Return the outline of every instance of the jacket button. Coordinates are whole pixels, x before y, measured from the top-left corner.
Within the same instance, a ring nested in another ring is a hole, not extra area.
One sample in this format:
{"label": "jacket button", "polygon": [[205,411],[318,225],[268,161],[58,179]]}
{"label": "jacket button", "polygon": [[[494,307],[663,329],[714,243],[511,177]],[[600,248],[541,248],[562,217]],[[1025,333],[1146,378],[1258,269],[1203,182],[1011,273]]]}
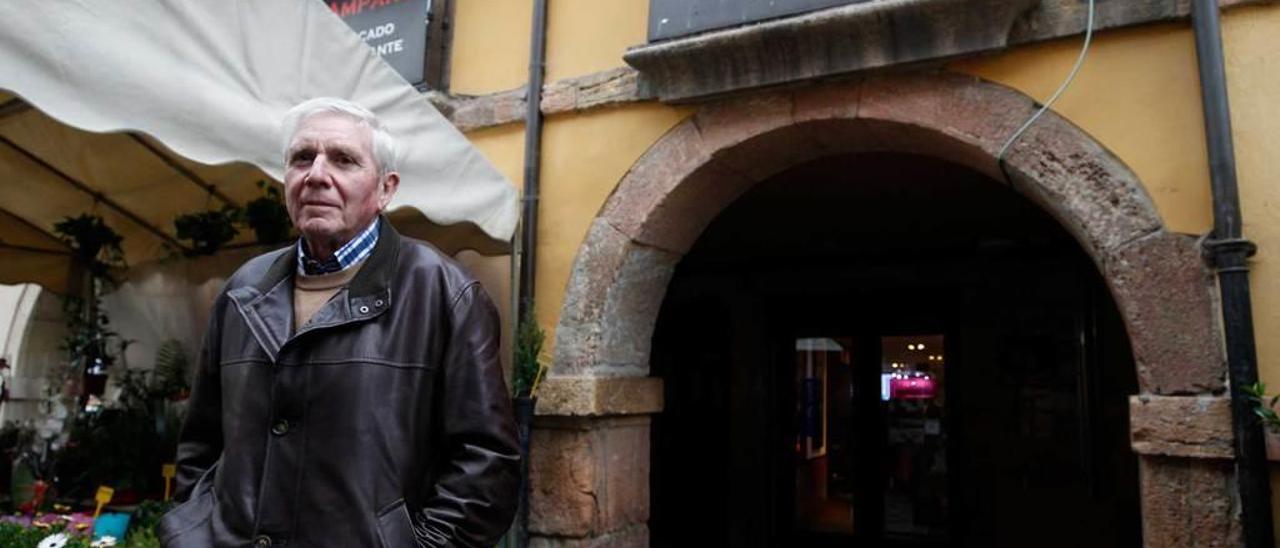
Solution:
{"label": "jacket button", "polygon": [[358,311],[362,314],[367,314],[370,310],[368,306],[361,306]]}
{"label": "jacket button", "polygon": [[269,536],[265,535],[260,535],[254,539],[254,546],[264,547],[272,545],[272,540]]}
{"label": "jacket button", "polygon": [[376,300],[374,304],[375,304],[375,307],[382,307],[384,303],[384,301],[380,300]]}
{"label": "jacket button", "polygon": [[[287,420],[281,419],[273,424],[271,428],[272,433],[278,436],[282,436],[288,433],[290,429],[290,424]],[[259,537],[263,539],[267,537]],[[268,545],[270,539],[268,537]]]}

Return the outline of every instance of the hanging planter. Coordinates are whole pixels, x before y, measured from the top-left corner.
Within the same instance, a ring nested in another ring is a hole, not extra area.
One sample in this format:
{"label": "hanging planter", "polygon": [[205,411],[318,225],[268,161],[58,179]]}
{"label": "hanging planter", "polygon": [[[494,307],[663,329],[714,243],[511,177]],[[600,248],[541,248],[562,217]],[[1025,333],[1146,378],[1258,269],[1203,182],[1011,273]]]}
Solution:
{"label": "hanging planter", "polygon": [[263,190],[263,195],[247,203],[244,208],[244,222],[254,231],[257,244],[275,244],[289,240],[292,224],[280,191],[277,187],[261,180],[256,185]]}
{"label": "hanging planter", "polygon": [[67,217],[54,225],[54,230],[61,240],[72,249],[74,259],[86,268],[93,277],[105,278],[111,268],[124,266],[124,254],[121,246],[123,238],[104,222],[102,217],[86,213],[76,217]]}
{"label": "hanging planter", "polygon": [[211,255],[215,253],[240,233],[235,224],[241,214],[240,210],[232,206],[226,206],[220,210],[216,210],[180,215],[174,219],[177,237],[183,240],[188,240],[192,242],[191,249],[187,254],[188,256]]}

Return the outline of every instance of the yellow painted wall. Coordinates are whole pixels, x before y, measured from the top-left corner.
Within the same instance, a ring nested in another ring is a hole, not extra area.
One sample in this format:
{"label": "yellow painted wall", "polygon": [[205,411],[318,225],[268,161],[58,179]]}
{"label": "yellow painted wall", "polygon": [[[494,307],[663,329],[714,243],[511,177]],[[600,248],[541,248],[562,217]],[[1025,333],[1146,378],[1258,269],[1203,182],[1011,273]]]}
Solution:
{"label": "yellow painted wall", "polygon": [[[478,95],[514,89],[526,82],[532,20],[532,0],[459,0],[455,5],[455,22],[449,91],[456,94]],[[547,19],[546,82],[550,82],[625,66],[622,56],[627,47],[643,44],[646,40],[648,0],[557,0],[549,2]]]}
{"label": "yellow painted wall", "polygon": [[1227,60],[1227,72],[1243,214],[1245,235],[1259,245],[1258,255],[1254,257],[1251,284],[1261,378],[1275,390],[1280,388],[1280,287],[1280,206],[1280,105],[1280,39],[1280,5],[1230,11],[1224,19],[1224,44]]}
{"label": "yellow painted wall", "polygon": [[627,47],[645,44],[647,33],[648,0],[553,0],[549,2],[546,80],[550,82],[625,66],[622,57]]}
{"label": "yellow painted wall", "polygon": [[479,95],[512,89],[524,85],[527,79],[532,7],[531,0],[459,0],[454,3],[454,29],[450,64],[449,91],[456,94]]}

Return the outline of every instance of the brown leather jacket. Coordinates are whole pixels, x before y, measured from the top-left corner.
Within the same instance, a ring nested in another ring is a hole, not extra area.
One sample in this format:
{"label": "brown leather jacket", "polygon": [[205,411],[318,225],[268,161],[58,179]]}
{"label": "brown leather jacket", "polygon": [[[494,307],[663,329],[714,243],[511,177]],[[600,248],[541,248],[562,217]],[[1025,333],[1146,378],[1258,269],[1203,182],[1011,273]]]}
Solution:
{"label": "brown leather jacket", "polygon": [[172,547],[272,546],[339,547],[490,546],[509,528],[517,503],[519,453],[509,400],[499,363],[499,330],[496,311],[482,288],[453,262],[425,243],[400,237],[383,218],[376,247],[352,282],[321,308],[304,328],[291,335],[296,245],[254,258],[233,275],[215,302],[178,451],[177,494],[183,503],[164,516],[158,529],[163,545]]}

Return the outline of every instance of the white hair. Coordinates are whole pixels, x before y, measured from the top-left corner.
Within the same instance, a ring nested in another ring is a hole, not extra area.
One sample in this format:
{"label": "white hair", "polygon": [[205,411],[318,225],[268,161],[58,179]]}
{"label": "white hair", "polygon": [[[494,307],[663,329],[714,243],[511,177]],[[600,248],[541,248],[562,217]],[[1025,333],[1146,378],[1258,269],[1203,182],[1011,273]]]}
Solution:
{"label": "white hair", "polygon": [[303,102],[291,108],[285,115],[281,124],[281,134],[283,138],[283,152],[286,165],[288,165],[289,147],[298,128],[306,119],[319,114],[337,114],[349,117],[370,130],[371,134],[373,157],[380,180],[388,173],[396,171],[398,150],[397,144],[394,138],[382,125],[374,113],[359,104],[343,99],[331,97],[318,97]]}

